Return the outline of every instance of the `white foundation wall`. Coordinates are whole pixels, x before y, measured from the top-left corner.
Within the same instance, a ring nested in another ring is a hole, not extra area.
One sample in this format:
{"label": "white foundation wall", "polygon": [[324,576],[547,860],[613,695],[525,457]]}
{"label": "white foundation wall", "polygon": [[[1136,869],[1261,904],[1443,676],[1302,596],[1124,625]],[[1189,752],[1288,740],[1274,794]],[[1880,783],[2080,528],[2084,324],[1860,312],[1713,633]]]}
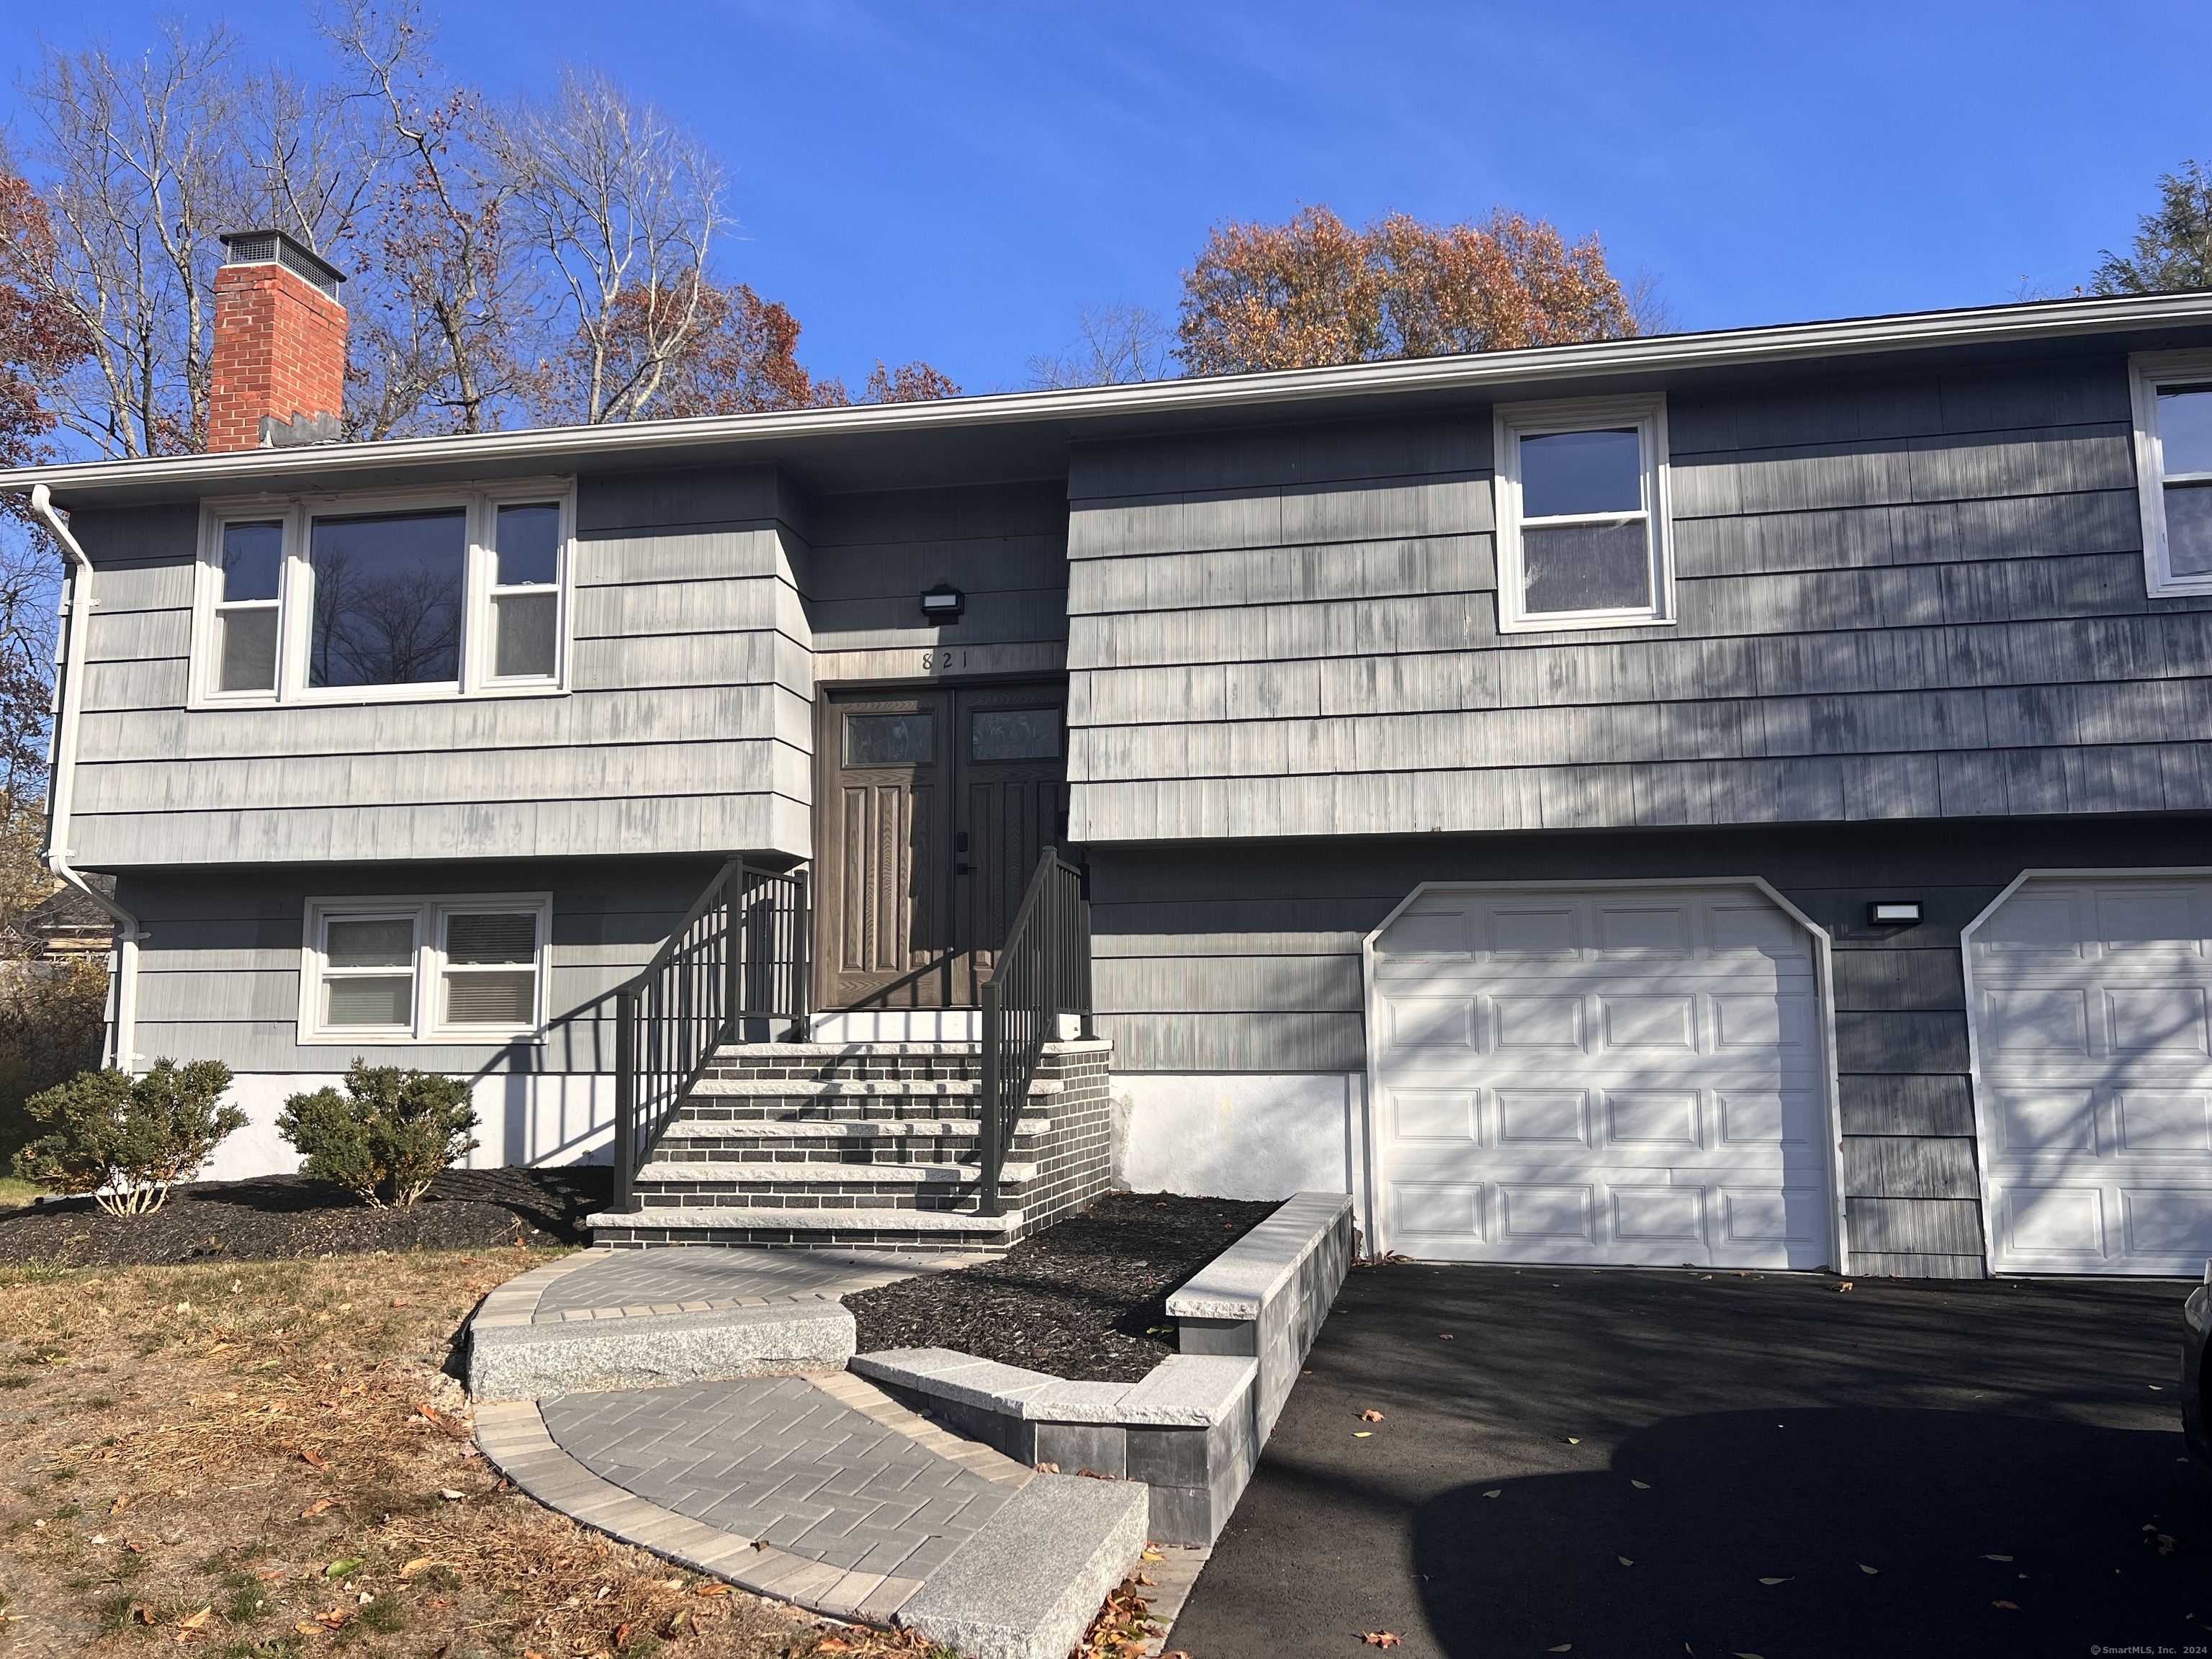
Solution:
{"label": "white foundation wall", "polygon": [[1354,1195],[1355,1219],[1364,1238],[1372,1237],[1366,1214],[1367,1166],[1364,1075],[1339,1073],[1142,1073],[1115,1074],[1111,1085],[1115,1108],[1116,1183],[1129,1189],[1249,1200],[1283,1199],[1301,1192],[1342,1192]]}
{"label": "white foundation wall", "polygon": [[[474,1133],[480,1144],[464,1162],[470,1169],[608,1162],[611,1156],[615,1105],[613,1077],[591,1074],[512,1074],[482,1076],[472,1084],[472,1099],[480,1121]],[[301,1160],[295,1150],[279,1135],[276,1125],[288,1097],[327,1086],[343,1091],[344,1075],[288,1073],[236,1074],[226,1100],[247,1113],[249,1123],[224,1140],[199,1178],[219,1182],[297,1170]]]}

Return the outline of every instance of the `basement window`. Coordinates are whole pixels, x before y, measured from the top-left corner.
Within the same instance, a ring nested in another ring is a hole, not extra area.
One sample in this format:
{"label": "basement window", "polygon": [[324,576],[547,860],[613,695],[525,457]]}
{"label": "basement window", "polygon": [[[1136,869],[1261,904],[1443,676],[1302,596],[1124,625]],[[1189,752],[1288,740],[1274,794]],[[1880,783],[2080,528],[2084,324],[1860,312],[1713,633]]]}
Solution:
{"label": "basement window", "polygon": [[2131,359],[2136,466],[2148,591],[2152,596],[2212,594],[2212,351],[2141,354]]}
{"label": "basement window", "polygon": [[311,900],[307,906],[299,1037],[302,1043],[501,1043],[538,1037],[543,1031],[550,896],[541,894]]}
{"label": "basement window", "polygon": [[1562,630],[1672,623],[1674,617],[1663,400],[1644,398],[1501,406],[1496,412],[1498,552],[1500,631]]}
{"label": "basement window", "polygon": [[273,513],[265,501],[232,512],[213,503],[208,511],[193,668],[195,704],[337,701],[364,702],[556,691],[564,687],[566,597],[574,508],[567,483],[433,496],[299,501]]}

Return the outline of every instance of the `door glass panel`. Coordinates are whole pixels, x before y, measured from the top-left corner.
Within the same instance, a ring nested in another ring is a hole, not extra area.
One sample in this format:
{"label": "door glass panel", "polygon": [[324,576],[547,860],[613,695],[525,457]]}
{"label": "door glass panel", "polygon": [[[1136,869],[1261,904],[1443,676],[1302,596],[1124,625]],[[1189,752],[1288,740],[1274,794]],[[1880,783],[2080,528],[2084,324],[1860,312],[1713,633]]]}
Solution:
{"label": "door glass panel", "polygon": [[976,761],[1008,761],[1056,757],[1060,752],[1060,713],[1057,708],[978,710],[973,714],[970,724],[970,756]]}
{"label": "door glass panel", "polygon": [[934,759],[933,715],[925,713],[848,716],[846,721],[847,763],[857,766],[927,763]]}

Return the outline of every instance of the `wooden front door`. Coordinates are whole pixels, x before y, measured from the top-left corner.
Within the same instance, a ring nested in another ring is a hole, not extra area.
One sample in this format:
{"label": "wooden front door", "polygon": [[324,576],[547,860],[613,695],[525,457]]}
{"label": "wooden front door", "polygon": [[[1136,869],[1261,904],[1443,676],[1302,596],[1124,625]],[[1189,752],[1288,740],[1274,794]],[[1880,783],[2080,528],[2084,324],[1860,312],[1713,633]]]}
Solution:
{"label": "wooden front door", "polygon": [[829,692],[821,706],[817,739],[817,1006],[825,1009],[974,1006],[1042,851],[1062,838],[1066,805],[1063,684]]}

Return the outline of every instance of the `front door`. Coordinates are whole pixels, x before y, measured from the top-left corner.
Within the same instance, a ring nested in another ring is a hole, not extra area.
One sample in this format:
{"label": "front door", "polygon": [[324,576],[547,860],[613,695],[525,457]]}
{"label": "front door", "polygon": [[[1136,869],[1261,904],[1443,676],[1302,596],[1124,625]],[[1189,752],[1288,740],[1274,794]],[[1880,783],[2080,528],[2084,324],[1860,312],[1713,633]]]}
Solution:
{"label": "front door", "polygon": [[973,1006],[1042,849],[1060,841],[1066,808],[1063,684],[831,691],[821,704],[817,744],[817,1006],[825,1009]]}

